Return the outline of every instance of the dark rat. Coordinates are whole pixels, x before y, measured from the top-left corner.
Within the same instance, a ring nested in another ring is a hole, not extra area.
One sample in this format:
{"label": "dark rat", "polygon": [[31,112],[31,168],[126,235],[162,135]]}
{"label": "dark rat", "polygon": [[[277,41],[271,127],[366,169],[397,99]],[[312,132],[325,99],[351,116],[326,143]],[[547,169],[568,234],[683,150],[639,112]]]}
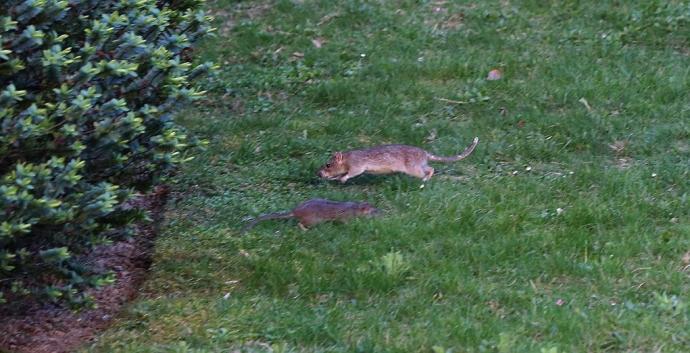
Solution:
{"label": "dark rat", "polygon": [[300,228],[304,230],[316,224],[327,221],[345,221],[353,217],[379,214],[381,211],[366,202],[343,202],[320,199],[311,199],[300,204],[291,211],[278,212],[262,215],[252,220],[243,228],[242,233],[250,229],[261,221],[273,219],[283,219],[294,218],[298,219]]}
{"label": "dark rat", "polygon": [[329,161],[318,172],[319,177],[331,180],[338,180],[344,183],[349,179],[366,172],[373,174],[385,174],[400,172],[428,181],[433,175],[435,169],[428,165],[428,161],[441,162],[452,162],[461,160],[470,155],[478,144],[479,140],[476,136],[472,143],[461,154],[450,157],[440,157],[414,146],[400,145],[384,145],[363,149],[344,152],[335,152]]}

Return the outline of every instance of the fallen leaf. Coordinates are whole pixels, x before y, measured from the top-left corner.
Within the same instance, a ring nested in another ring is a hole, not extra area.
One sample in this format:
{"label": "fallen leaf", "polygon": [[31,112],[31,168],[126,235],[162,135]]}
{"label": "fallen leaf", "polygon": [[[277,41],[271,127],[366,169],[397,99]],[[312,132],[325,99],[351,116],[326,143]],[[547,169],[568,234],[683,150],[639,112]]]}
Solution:
{"label": "fallen leaf", "polygon": [[245,110],[244,107],[244,102],[243,100],[239,98],[235,98],[235,99],[231,101],[231,111],[237,114],[243,114]]}
{"label": "fallen leaf", "polygon": [[687,265],[690,264],[690,251],[689,251],[685,253],[682,258],[683,263]]}
{"label": "fallen leaf", "polygon": [[464,20],[464,13],[460,12],[461,13],[457,13],[450,16],[441,24],[443,28],[452,29],[454,30],[457,29],[463,24]]}
{"label": "fallen leaf", "polygon": [[588,101],[583,97],[579,99],[578,102],[582,103],[586,108],[588,111],[592,111],[592,108],[588,102]]}
{"label": "fallen leaf", "polygon": [[489,80],[499,80],[502,78],[502,74],[501,70],[497,69],[492,69],[488,74],[486,79]]}
{"label": "fallen leaf", "polygon": [[293,57],[298,58],[302,58],[304,57],[304,53],[300,52],[293,52],[292,55]]}
{"label": "fallen leaf", "polygon": [[622,155],[626,148],[628,144],[627,141],[625,141],[617,140],[607,146],[617,155]]}
{"label": "fallen leaf", "polygon": [[321,48],[325,42],[326,42],[324,38],[320,37],[318,37],[311,40],[312,44],[317,48]]}
{"label": "fallen leaf", "polygon": [[436,139],[437,135],[437,133],[436,129],[432,129],[429,134],[425,139],[427,142],[431,142]]}
{"label": "fallen leaf", "polygon": [[320,19],[320,20],[317,24],[317,26],[320,26],[325,23],[336,17],[340,16],[341,15],[337,12],[335,13],[334,13],[326,15]]}
{"label": "fallen leaf", "polygon": [[625,157],[621,158],[618,158],[616,161],[616,165],[620,170],[626,169],[632,166],[633,162],[633,159],[629,157]]}

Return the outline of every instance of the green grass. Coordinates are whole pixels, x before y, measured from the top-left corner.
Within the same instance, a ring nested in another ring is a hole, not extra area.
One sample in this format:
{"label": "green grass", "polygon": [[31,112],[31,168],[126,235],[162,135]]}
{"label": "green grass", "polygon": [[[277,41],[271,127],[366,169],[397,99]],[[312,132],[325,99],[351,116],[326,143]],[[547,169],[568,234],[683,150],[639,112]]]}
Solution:
{"label": "green grass", "polygon": [[[209,98],[181,115],[182,122],[210,144],[172,180],[175,191],[162,236],[157,241],[153,268],[142,294],[88,350],[98,352],[622,352],[685,352],[690,345],[690,272],[682,256],[690,250],[690,7],[683,1],[492,1],[488,2],[364,1],[304,1],[264,2],[215,1],[208,4],[218,18],[218,36],[205,42],[199,53],[222,66],[217,76],[208,80]],[[358,177],[345,184],[317,180],[315,172],[332,151],[389,143],[413,144],[445,156],[462,150],[476,135],[482,140],[471,158],[455,164],[435,164],[437,175],[421,189],[421,181],[404,175]],[[291,221],[264,222],[242,238],[238,233],[244,217],[286,209],[314,196],[339,200],[366,200],[387,211],[384,217],[341,224],[324,224],[304,233]],[[488,70],[502,68],[503,80],[485,81]],[[320,49],[311,43],[316,37],[326,40]],[[437,98],[467,102],[454,105]]]}

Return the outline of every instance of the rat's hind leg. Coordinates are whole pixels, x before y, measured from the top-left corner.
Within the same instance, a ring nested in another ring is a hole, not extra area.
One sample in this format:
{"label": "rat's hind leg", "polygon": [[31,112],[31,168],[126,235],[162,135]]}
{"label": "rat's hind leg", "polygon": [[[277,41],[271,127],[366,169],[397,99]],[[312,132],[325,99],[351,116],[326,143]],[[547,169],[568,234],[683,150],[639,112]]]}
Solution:
{"label": "rat's hind leg", "polygon": [[416,167],[406,170],[405,173],[410,175],[421,179],[424,181],[426,181],[430,179],[434,172],[434,168],[427,166],[429,165],[426,165],[422,166]]}
{"label": "rat's hind leg", "polygon": [[299,218],[299,227],[303,230],[307,230],[316,224],[320,223],[322,220],[316,215],[312,213],[310,213],[305,215],[301,215]]}
{"label": "rat's hind leg", "polygon": [[433,167],[425,166],[424,169],[424,174],[423,181],[427,181],[432,177],[434,173],[434,169]]}

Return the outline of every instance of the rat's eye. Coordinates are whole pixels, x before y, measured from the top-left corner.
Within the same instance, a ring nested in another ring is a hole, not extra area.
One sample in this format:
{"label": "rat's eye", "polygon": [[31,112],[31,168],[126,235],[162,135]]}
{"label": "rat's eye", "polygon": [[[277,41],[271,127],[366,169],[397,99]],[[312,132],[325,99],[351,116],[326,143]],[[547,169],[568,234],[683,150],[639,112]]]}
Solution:
{"label": "rat's eye", "polygon": [[326,165],[326,168],[330,168],[331,166],[330,162],[329,164],[328,162]]}

